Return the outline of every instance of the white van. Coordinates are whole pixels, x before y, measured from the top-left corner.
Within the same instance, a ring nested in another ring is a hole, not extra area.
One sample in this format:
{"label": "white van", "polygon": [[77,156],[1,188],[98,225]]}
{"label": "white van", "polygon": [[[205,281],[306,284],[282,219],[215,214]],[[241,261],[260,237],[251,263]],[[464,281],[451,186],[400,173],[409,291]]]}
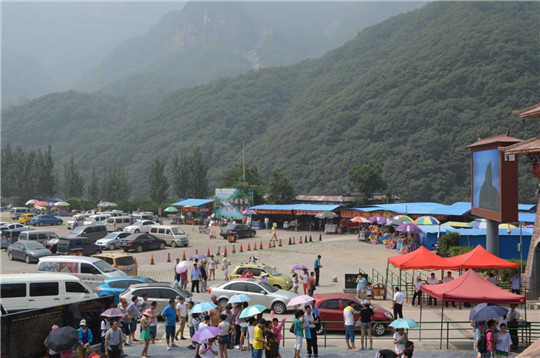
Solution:
{"label": "white van", "polygon": [[49,256],[49,257],[41,257],[36,267],[36,272],[47,272],[70,273],[76,276],[89,286],[92,290],[104,283],[105,279],[123,277],[127,274],[117,269],[116,269],[106,262],[100,259],[92,257],[70,256]]}
{"label": "white van", "polygon": [[38,274],[8,274],[0,275],[0,302],[5,309],[9,312],[23,310],[36,309],[98,298],[98,296],[85,284],[78,278],[72,275],[55,273],[42,273]]}
{"label": "white van", "polygon": [[84,220],[83,225],[86,226],[94,225],[99,224],[106,224],[106,220],[112,215],[108,214],[97,214],[95,215],[91,215]]}
{"label": "white van", "polygon": [[[67,229],[72,230],[77,226],[83,226],[84,221],[90,216],[92,215],[90,214],[75,214],[77,215],[73,215],[70,220],[67,221],[66,226]],[[74,224],[77,223],[77,225]]]}
{"label": "white van", "polygon": [[126,227],[132,224],[132,220],[130,216],[117,216],[115,217],[111,217],[107,218],[106,224],[106,228],[108,232],[121,231]]}
{"label": "white van", "polygon": [[156,215],[155,215],[151,212],[137,212],[139,213],[134,213],[132,214],[133,222],[144,220],[156,221]]}
{"label": "white van", "polygon": [[149,233],[154,236],[166,241],[166,244],[172,247],[181,246],[189,246],[189,237],[181,228],[177,226],[161,225],[151,226]]}
{"label": "white van", "polygon": [[12,220],[18,220],[20,216],[20,215],[28,213],[30,213],[30,209],[26,207],[14,207],[10,209],[10,216]]}
{"label": "white van", "polygon": [[19,236],[18,240],[21,241],[27,240],[40,242],[41,244],[45,245],[46,242],[53,239],[57,239],[59,238],[57,234],[53,231],[47,230],[34,230],[30,231],[22,231]]}

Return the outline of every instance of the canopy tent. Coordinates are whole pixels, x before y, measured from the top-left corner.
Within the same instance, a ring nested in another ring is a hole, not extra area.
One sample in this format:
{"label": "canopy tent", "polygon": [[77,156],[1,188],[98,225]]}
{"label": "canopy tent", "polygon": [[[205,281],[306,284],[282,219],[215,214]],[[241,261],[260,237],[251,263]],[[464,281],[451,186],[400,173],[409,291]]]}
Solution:
{"label": "canopy tent", "polygon": [[504,259],[498,257],[490,253],[484,249],[481,245],[477,245],[473,250],[467,253],[460,255],[452,257],[452,260],[458,264],[462,269],[497,269],[501,268],[514,269],[519,269],[519,264],[508,261]]}
{"label": "canopy tent", "polygon": [[443,258],[431,252],[423,246],[421,246],[413,252],[403,255],[401,255],[388,258],[388,262],[401,270],[420,269],[455,270],[459,270],[460,267],[451,259],[447,258]]}
{"label": "canopy tent", "polygon": [[[523,303],[526,301],[525,296],[515,294],[502,289],[486,280],[470,268],[466,273],[447,283],[436,285],[422,285],[421,291],[441,301],[480,303],[486,302],[496,304],[502,304]],[[441,330],[440,347],[442,350],[442,336],[444,309],[445,305],[441,303]],[[422,315],[422,309],[423,305],[421,305],[420,312],[420,322]]]}

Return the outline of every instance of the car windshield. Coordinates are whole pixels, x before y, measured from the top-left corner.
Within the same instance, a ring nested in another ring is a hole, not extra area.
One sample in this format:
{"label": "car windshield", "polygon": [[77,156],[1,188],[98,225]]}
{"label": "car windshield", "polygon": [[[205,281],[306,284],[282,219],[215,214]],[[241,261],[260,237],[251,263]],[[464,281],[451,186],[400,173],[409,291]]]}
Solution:
{"label": "car windshield", "polygon": [[103,239],[113,239],[118,238],[116,237],[120,234],[116,233],[111,233],[107,234],[104,238],[103,236]]}
{"label": "car windshield", "polygon": [[176,289],[180,294],[181,296],[186,297],[191,297],[192,295],[192,293],[188,291],[183,289],[177,285]]}
{"label": "car windshield", "polygon": [[83,232],[84,228],[83,227],[79,227],[75,229],[72,232],[72,233],[77,234],[79,234]]}
{"label": "car windshield", "polygon": [[41,244],[38,242],[27,242],[25,246],[27,250],[33,250],[44,249],[45,247]]}
{"label": "car windshield", "polygon": [[276,271],[278,270],[273,269],[275,268],[269,266],[265,266],[265,269],[270,275],[275,276],[279,276],[282,274]]}
{"label": "car windshield", "polygon": [[171,232],[176,235],[178,235],[185,234],[185,233],[182,229],[177,227],[173,227],[172,229],[171,227]]}
{"label": "car windshield", "polygon": [[115,270],[111,265],[104,261],[96,261],[94,264],[98,269],[104,273],[112,272],[116,271]]}
{"label": "car windshield", "polygon": [[276,292],[278,289],[265,282],[259,281],[258,284],[265,289],[270,292]]}
{"label": "car windshield", "polygon": [[230,224],[226,226],[225,229],[226,230],[232,230],[236,228],[236,224]]}

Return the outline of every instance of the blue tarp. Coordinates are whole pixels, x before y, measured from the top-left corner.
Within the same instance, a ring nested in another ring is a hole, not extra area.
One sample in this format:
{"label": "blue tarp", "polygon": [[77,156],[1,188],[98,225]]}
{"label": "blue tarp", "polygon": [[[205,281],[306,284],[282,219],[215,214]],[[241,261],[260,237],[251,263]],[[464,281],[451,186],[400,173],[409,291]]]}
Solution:
{"label": "blue tarp", "polygon": [[209,199],[185,199],[187,200],[180,201],[176,203],[171,204],[171,205],[176,206],[189,206],[198,207],[203,206],[214,201],[215,200]]}
{"label": "blue tarp", "polygon": [[444,205],[436,208],[429,213],[431,215],[443,215],[458,216],[462,216],[471,210],[471,202],[457,202],[451,205]]}
{"label": "blue tarp", "polygon": [[521,211],[530,211],[537,206],[533,204],[518,204],[518,210]]}
{"label": "blue tarp", "polygon": [[519,212],[518,215],[518,219],[520,222],[529,223],[534,223],[536,218],[536,213],[529,213]]}
{"label": "blue tarp", "polygon": [[281,205],[258,205],[249,208],[255,210],[296,210],[317,211],[332,211],[342,206],[339,205],[329,205],[307,204],[285,204]]}

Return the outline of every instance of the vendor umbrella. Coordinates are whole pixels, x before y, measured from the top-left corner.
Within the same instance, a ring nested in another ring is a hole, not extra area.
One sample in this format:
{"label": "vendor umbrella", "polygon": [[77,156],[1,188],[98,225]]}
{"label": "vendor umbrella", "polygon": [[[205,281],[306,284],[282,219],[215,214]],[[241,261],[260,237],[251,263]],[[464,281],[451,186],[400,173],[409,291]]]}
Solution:
{"label": "vendor umbrella", "polygon": [[398,231],[410,233],[419,233],[423,231],[419,228],[419,227],[414,224],[410,223],[406,223],[397,227],[395,230]]}
{"label": "vendor umbrella", "polygon": [[239,303],[248,302],[252,299],[247,295],[245,294],[235,294],[229,298],[228,303],[232,304]]}
{"label": "vendor umbrella", "polygon": [[403,220],[412,223],[415,221],[410,217],[406,215],[397,215],[392,218],[394,220]]}
{"label": "vendor umbrella", "polygon": [[164,208],[164,212],[169,213],[175,213],[179,212],[179,209],[176,208],[172,206],[170,206],[165,209]]}
{"label": "vendor umbrella", "polygon": [[381,225],[385,224],[388,220],[388,218],[381,216],[374,216],[369,218],[369,221],[376,224]]}
{"label": "vendor umbrella", "polygon": [[199,342],[200,343],[216,336],[223,332],[223,330],[217,327],[213,326],[207,326],[199,330],[192,336],[191,341]]}
{"label": "vendor umbrella", "polygon": [[265,311],[267,308],[266,306],[259,304],[254,304],[256,305],[251,305],[243,309],[240,315],[239,314],[239,318],[247,318],[261,313]]}
{"label": "vendor umbrella", "polygon": [[352,222],[359,223],[370,223],[370,222],[367,218],[359,216],[352,218],[351,220]]}
{"label": "vendor umbrella", "polygon": [[517,229],[517,226],[511,224],[505,223],[501,224],[499,224],[498,228],[501,229]]}
{"label": "vendor umbrella", "polygon": [[486,219],[477,219],[475,220],[470,222],[469,225],[470,227],[475,228],[483,228],[485,229],[487,225],[487,223]]}
{"label": "vendor umbrella", "polygon": [[186,260],[179,262],[175,267],[175,269],[176,273],[181,274],[188,271],[190,267],[191,263],[188,261],[184,261]]}
{"label": "vendor umbrella", "polygon": [[439,225],[440,223],[440,221],[435,218],[431,216],[424,216],[417,218],[414,222],[414,224],[419,225]]}
{"label": "vendor umbrella", "polygon": [[331,211],[323,211],[316,214],[315,217],[319,219],[330,219],[338,217],[338,214],[335,213]]}
{"label": "vendor umbrella", "polygon": [[191,309],[191,313],[201,313],[209,311],[217,307],[217,305],[212,302],[208,301],[206,302],[202,302],[197,304]]}
{"label": "vendor umbrella", "polygon": [[196,254],[192,256],[195,260],[196,259],[202,260],[207,258],[207,256],[202,254]]}
{"label": "vendor umbrella", "polygon": [[35,203],[39,202],[39,201],[35,199],[30,199],[32,200],[28,200],[25,204],[26,205],[35,205]]}
{"label": "vendor umbrella", "polygon": [[287,305],[287,306],[291,306],[302,305],[314,301],[314,298],[310,296],[306,295],[300,295],[302,296],[297,296],[291,299]]}
{"label": "vendor umbrella", "polygon": [[389,326],[394,328],[397,329],[401,328],[406,329],[410,329],[419,327],[418,323],[415,321],[411,319],[407,318],[399,318],[390,323]]}
{"label": "vendor umbrella", "polygon": [[39,201],[35,203],[34,202],[34,206],[47,207],[49,203],[45,201]]}
{"label": "vendor umbrella", "polygon": [[292,267],[292,270],[309,270],[309,268],[307,266],[303,265],[296,265]]}
{"label": "vendor umbrella", "polygon": [[101,316],[106,317],[123,317],[125,314],[125,310],[117,308],[110,308],[101,313]]}
{"label": "vendor umbrella", "polygon": [[54,351],[59,352],[69,350],[78,342],[78,331],[72,327],[68,326],[64,326],[56,329],[46,337],[46,347]]}
{"label": "vendor umbrella", "polygon": [[67,202],[61,201],[59,202],[57,202],[53,203],[53,206],[58,207],[67,207],[71,205]]}
{"label": "vendor umbrella", "polygon": [[476,321],[487,321],[494,318],[500,317],[507,314],[508,310],[502,307],[495,305],[490,305],[492,306],[487,306],[482,308],[473,316],[473,320]]}
{"label": "vendor umbrella", "polygon": [[401,219],[396,219],[394,218],[386,223],[385,226],[399,226],[408,223],[410,224],[411,222]]}
{"label": "vendor umbrella", "polygon": [[256,211],[255,211],[251,209],[247,209],[243,211],[242,214],[245,215],[257,215]]}

